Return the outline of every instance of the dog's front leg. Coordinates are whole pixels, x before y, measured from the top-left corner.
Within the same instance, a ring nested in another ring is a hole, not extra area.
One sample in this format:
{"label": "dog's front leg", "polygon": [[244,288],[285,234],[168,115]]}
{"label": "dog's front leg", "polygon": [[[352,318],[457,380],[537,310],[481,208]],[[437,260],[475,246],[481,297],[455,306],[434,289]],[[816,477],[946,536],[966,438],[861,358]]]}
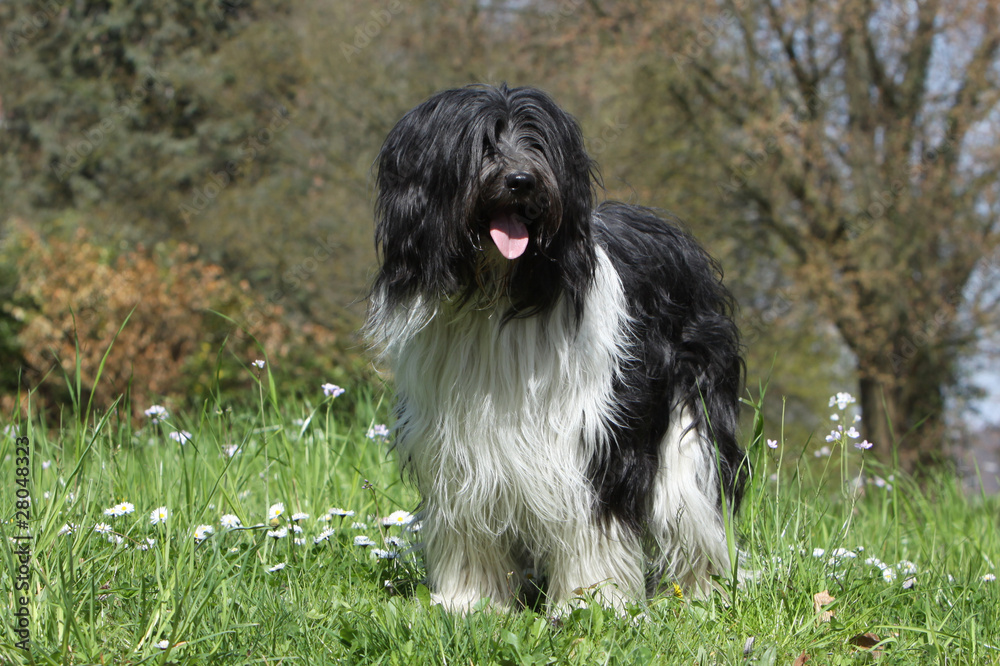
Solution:
{"label": "dog's front leg", "polygon": [[585,596],[593,596],[602,606],[623,612],[627,604],[641,601],[644,597],[644,556],[638,537],[612,519],[606,526],[583,521],[569,529],[562,540],[565,545],[551,556],[548,592],[548,604],[550,612],[558,614],[568,611]]}
{"label": "dog's front leg", "polygon": [[452,528],[436,529],[425,520],[425,547],[428,584],[432,592],[433,601],[442,605],[448,610],[462,613],[469,612],[475,604],[484,598],[489,598],[491,608],[510,609],[518,591],[519,571],[508,544],[492,535],[478,534],[472,531]]}

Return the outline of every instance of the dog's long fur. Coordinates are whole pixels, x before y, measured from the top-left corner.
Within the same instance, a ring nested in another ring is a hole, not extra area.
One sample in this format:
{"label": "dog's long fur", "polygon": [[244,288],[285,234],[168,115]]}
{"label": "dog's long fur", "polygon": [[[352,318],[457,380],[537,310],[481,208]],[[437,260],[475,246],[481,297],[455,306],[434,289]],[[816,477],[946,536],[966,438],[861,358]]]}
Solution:
{"label": "dog's long fur", "polygon": [[609,606],[640,599],[666,577],[694,590],[706,590],[710,575],[730,570],[725,521],[738,507],[748,466],[736,439],[738,399],[744,375],[738,333],[732,319],[733,303],[716,264],[686,232],[647,209],[616,203],[594,204],[595,165],[586,153],[579,125],[544,93],[532,88],[474,86],[438,93],[405,115],[389,134],[377,159],[376,240],[382,263],[373,288],[367,329],[392,368],[398,389],[396,444],[402,467],[411,474],[421,493],[428,584],[445,607],[464,611],[484,596],[505,607],[540,580],[551,608],[557,609],[588,589]]}

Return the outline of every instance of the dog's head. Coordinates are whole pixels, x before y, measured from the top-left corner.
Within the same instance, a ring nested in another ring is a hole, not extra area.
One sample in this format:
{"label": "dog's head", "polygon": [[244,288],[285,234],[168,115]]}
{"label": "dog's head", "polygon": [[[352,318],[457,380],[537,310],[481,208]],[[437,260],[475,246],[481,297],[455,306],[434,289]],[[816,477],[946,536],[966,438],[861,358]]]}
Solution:
{"label": "dog's head", "polygon": [[581,295],[593,274],[594,254],[591,232],[595,167],[585,150],[580,126],[544,93],[534,88],[474,86],[440,92],[406,114],[388,135],[377,159],[376,240],[383,262],[376,286],[390,301],[401,301],[416,294],[433,299],[455,299],[481,306],[503,300],[509,316],[527,316],[551,306],[565,292],[579,309]]}

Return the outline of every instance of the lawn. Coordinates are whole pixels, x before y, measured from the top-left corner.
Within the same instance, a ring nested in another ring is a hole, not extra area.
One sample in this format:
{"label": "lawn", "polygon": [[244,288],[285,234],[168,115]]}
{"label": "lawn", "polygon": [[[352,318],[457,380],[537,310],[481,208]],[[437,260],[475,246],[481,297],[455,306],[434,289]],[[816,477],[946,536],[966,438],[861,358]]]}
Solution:
{"label": "lawn", "polygon": [[[372,664],[717,664],[1000,663],[1000,584],[995,579],[1000,553],[998,498],[964,494],[957,479],[944,473],[918,481],[875,465],[849,430],[855,405],[830,399],[839,420],[809,442],[782,441],[781,424],[756,421],[745,429],[755,464],[753,482],[735,527],[740,554],[740,580],[718,580],[717,592],[705,600],[667,593],[622,615],[591,605],[555,619],[531,609],[509,614],[480,610],[465,616],[449,615],[429,603],[418,549],[417,497],[397,472],[385,424],[391,410],[379,388],[348,385],[344,394],[318,384],[312,399],[284,398],[269,368],[246,368],[259,379],[257,394],[231,404],[213,398],[199,410],[157,412],[135,425],[120,415],[128,410],[92,411],[83,405],[47,419],[1,423],[0,460],[4,460],[1,533],[7,543],[0,572],[6,619],[0,637],[0,663],[78,664],[325,663]],[[18,467],[30,470],[30,528],[18,522]],[[18,612],[30,612],[30,657],[19,649]],[[26,543],[31,551],[27,590],[18,553]]]}

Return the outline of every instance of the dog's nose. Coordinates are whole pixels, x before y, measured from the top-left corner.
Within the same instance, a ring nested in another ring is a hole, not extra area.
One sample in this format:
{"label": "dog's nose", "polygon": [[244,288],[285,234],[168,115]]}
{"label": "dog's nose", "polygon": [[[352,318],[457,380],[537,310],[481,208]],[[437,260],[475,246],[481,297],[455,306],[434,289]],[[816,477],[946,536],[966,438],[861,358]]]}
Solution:
{"label": "dog's nose", "polygon": [[534,188],[535,182],[535,177],[529,173],[525,172],[515,172],[507,175],[505,180],[507,188],[514,194],[523,194],[529,192]]}

